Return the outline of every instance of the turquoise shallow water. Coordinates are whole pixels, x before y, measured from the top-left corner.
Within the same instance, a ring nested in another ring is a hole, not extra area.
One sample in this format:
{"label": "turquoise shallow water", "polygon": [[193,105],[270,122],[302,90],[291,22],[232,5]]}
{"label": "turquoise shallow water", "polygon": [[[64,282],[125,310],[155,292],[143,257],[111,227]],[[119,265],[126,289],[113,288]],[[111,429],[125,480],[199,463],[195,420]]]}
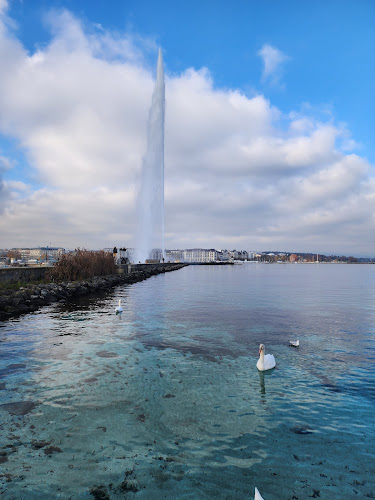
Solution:
{"label": "turquoise shallow water", "polygon": [[[108,295],[80,299],[68,305],[55,304],[13,321],[0,323],[0,498],[5,499],[88,499],[92,498],[177,499],[252,499],[257,485],[265,500],[375,498],[375,348],[375,265],[272,265],[251,263],[236,266],[193,266],[116,289]],[[277,368],[263,375],[255,369],[260,341],[276,356]],[[121,296],[125,312],[119,317],[113,312]],[[289,338],[301,340],[299,349],[288,347]]]}

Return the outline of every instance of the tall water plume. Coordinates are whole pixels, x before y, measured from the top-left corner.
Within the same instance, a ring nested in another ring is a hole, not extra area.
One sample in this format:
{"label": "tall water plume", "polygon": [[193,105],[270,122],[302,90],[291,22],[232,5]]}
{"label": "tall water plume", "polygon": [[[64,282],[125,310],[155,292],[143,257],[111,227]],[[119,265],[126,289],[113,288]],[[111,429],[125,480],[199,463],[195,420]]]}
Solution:
{"label": "tall water plume", "polygon": [[165,110],[165,87],[162,52],[159,48],[156,81],[148,120],[147,141],[147,150],[142,163],[142,177],[137,202],[137,227],[135,247],[135,262],[142,262],[151,257],[152,248],[161,248],[163,258],[165,249],[164,244],[164,132]]}

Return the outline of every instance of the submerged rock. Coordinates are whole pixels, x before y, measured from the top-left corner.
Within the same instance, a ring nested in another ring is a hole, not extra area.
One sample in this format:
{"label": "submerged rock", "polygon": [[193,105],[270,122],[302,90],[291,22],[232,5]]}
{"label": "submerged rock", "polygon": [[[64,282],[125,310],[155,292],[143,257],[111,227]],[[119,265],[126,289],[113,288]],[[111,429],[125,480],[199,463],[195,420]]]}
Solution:
{"label": "submerged rock", "polygon": [[100,351],[96,353],[97,355],[97,356],[105,358],[111,358],[118,357],[118,354],[117,354],[113,352],[104,351]]}
{"label": "submerged rock", "polygon": [[39,441],[33,440],[31,446],[34,450],[37,450],[43,448],[47,446],[52,442],[48,441]]}
{"label": "submerged rock", "polygon": [[309,434],[313,433],[313,430],[308,426],[294,426],[296,427],[292,427],[290,430],[297,434]]}
{"label": "submerged rock", "polygon": [[32,411],[36,405],[34,402],[30,401],[22,401],[20,402],[16,402],[1,404],[0,407],[6,410],[7,411],[12,415],[17,416],[22,416]]}
{"label": "submerged rock", "polygon": [[134,481],[129,481],[125,479],[119,486],[118,488],[120,491],[127,492],[133,492],[135,493],[139,491]]}
{"label": "submerged rock", "polygon": [[27,365],[23,363],[14,363],[7,366],[7,370],[16,370],[22,368],[26,368]]}
{"label": "submerged rock", "polygon": [[313,494],[309,497],[314,498],[320,497],[320,490],[317,490],[313,489]]}
{"label": "submerged rock", "polygon": [[49,456],[56,452],[61,453],[62,451],[59,447],[53,446],[48,446],[50,447],[46,448],[43,450],[45,454]]}
{"label": "submerged rock", "polygon": [[89,490],[91,495],[93,496],[95,500],[110,500],[110,498],[105,487],[102,485],[98,486],[94,486]]}

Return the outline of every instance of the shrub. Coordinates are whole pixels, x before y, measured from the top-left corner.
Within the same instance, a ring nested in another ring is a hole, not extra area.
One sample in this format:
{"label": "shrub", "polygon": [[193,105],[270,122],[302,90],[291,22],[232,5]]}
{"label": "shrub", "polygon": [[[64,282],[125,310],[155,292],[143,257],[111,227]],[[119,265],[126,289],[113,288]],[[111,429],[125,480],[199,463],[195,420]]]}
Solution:
{"label": "shrub", "polygon": [[116,273],[116,267],[113,256],[111,253],[103,251],[88,251],[84,249],[77,249],[75,253],[63,255],[55,265],[48,272],[48,278],[57,281],[74,281],[92,278],[96,276],[102,276]]}

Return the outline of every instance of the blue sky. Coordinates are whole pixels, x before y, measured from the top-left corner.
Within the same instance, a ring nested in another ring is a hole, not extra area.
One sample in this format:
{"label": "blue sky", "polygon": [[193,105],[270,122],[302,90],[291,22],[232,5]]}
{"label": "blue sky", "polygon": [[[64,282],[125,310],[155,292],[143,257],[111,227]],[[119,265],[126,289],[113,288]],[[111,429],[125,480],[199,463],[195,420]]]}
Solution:
{"label": "blue sky", "polygon": [[[66,207],[45,215],[42,209],[52,198],[69,200],[75,214],[85,205],[82,189],[87,189],[86,198],[100,191],[105,212],[112,219],[121,211],[133,218],[137,175],[144,151],[145,129],[159,45],[163,50],[166,78],[166,241],[168,247],[204,247],[319,251],[323,253],[375,254],[374,238],[368,235],[374,230],[374,105],[375,3],[371,1],[174,1],[62,1],[2,0],[4,34],[20,67],[24,67],[31,90],[5,55],[0,59],[3,97],[0,101],[0,146],[2,193],[3,246],[38,244],[38,238],[66,246],[101,247],[132,240],[134,228],[128,221],[108,230],[86,215],[83,230]],[[122,126],[128,144],[125,171],[120,175],[127,188],[113,195],[113,182],[100,177],[103,164],[94,166],[97,157],[121,166],[121,158],[102,146],[94,157],[90,138],[104,135],[98,124],[81,143],[69,131],[94,122],[87,115]],[[131,101],[122,103],[128,125],[116,115],[115,102],[123,102],[116,84],[111,101],[107,101],[111,79],[125,72],[123,92]],[[73,95],[81,80],[91,93],[90,70],[99,94],[90,101],[85,93]],[[26,212],[44,222],[29,234],[30,221],[24,220]],[[196,205],[207,215],[204,221],[194,217]],[[83,181],[85,174],[98,179],[97,184]],[[67,147],[76,152],[74,158],[65,157]],[[226,199],[224,220],[219,200]],[[73,185],[76,173],[80,197]],[[64,170],[71,179],[69,184],[62,174]],[[201,137],[193,134],[202,125]],[[206,117],[199,121],[199,108]],[[48,83],[55,77],[60,85]],[[182,219],[185,230],[177,228]],[[277,155],[285,155],[278,165]],[[233,229],[233,220],[238,220],[238,227]],[[61,72],[65,63],[66,78]]]}
{"label": "blue sky", "polygon": [[[44,15],[52,8],[66,8],[75,14],[89,26],[96,23],[110,30],[133,33],[150,39],[163,48],[166,70],[176,75],[189,67],[208,67],[217,87],[239,88],[248,93],[260,90],[283,111],[297,110],[306,102],[317,108],[326,108],[334,114],[336,120],[347,123],[354,138],[361,146],[361,153],[374,162],[375,158],[374,134],[375,126],[375,3],[371,0],[324,0],[310,1],[288,0],[281,2],[277,0],[256,1],[246,0],[229,2],[219,0],[167,1],[112,1],[108,3],[96,0],[74,0],[56,1],[52,0],[24,1],[16,0],[10,3],[10,14],[18,24],[17,34],[30,51],[50,40],[50,32],[43,24]],[[257,54],[265,42],[276,47],[288,57],[278,85],[268,80],[261,81],[262,61]],[[149,63],[154,65],[155,51],[149,53]]]}

